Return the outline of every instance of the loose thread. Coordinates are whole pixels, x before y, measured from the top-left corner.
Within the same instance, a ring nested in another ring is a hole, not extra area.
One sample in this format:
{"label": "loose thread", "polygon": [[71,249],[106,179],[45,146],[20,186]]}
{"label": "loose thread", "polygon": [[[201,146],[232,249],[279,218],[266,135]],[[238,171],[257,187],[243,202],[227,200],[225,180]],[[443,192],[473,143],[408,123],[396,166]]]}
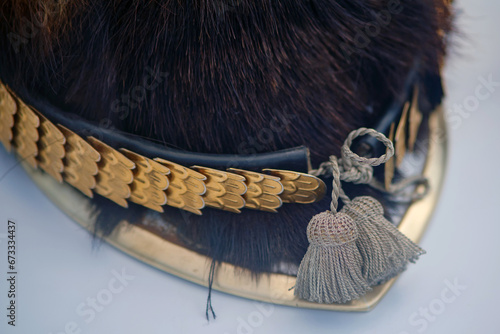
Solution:
{"label": "loose thread", "polygon": [[209,312],[210,311],[214,320],[216,319],[216,315],[213,309],[211,299],[212,289],[214,278],[216,265],[216,261],[214,258],[211,263],[209,274],[208,283],[208,293],[206,307],[206,317],[207,321],[210,321],[210,317]]}

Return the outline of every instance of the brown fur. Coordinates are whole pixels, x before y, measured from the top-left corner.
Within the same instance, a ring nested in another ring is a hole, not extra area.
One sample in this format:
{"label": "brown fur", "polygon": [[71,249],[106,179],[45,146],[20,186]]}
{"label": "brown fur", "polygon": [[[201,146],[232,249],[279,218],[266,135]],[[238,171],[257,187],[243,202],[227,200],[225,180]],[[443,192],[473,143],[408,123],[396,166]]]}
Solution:
{"label": "brown fur", "polygon": [[[16,89],[23,87],[40,92],[57,106],[91,121],[187,150],[217,153],[245,153],[262,152],[304,144],[310,148],[314,165],[337,153],[348,131],[372,124],[399,90],[416,58],[421,60],[420,77],[437,76],[445,51],[446,34],[450,28],[450,13],[445,0],[401,0],[402,12],[393,15],[387,24],[379,24],[380,29],[363,48],[356,40],[360,31],[366,31],[389,6],[390,0],[134,0],[95,0],[77,1],[33,0],[4,0],[0,6],[0,78]],[[278,215],[249,211],[239,216],[207,209],[202,217],[183,216],[179,210],[167,208],[168,219],[178,226],[179,237],[199,251],[256,271],[270,271],[280,261],[298,264],[307,246],[305,226],[312,215],[328,207],[326,197],[322,204],[307,206],[287,206]],[[136,106],[123,108],[149,72],[160,73],[157,87],[149,90]],[[34,30],[26,37],[26,28],[34,25]]]}
{"label": "brown fur", "polygon": [[[393,14],[388,25],[379,24],[381,31],[363,48],[358,48],[355,39],[360,30],[366,32],[367,24],[375,22],[378,15],[390,7],[388,0],[318,0],[274,1],[269,0],[121,1],[89,0],[85,1],[25,0],[7,0],[0,9],[2,19],[1,74],[4,79],[42,92],[56,104],[87,119],[99,122],[107,118],[114,127],[188,150],[219,153],[243,153],[245,141],[256,151],[265,151],[305,144],[310,147],[315,161],[324,160],[329,154],[338,152],[339,145],[349,130],[371,122],[399,89],[416,56],[420,55],[425,65],[421,72],[437,73],[444,51],[444,42],[438,30],[448,31],[448,11],[444,0],[403,1],[401,13]],[[128,118],[112,111],[133,94],[134,87],[141,86],[148,69],[167,73],[161,83],[132,109]],[[14,50],[12,33],[22,37],[31,21],[37,32]],[[259,135],[274,117],[286,128]],[[366,105],[373,105],[374,113],[366,112]]]}

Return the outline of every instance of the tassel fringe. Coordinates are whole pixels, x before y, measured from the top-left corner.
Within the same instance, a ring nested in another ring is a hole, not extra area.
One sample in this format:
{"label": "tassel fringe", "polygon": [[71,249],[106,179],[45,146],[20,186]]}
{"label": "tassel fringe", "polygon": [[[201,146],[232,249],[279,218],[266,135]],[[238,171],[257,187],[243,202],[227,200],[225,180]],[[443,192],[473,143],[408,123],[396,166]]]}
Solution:
{"label": "tassel fringe", "polygon": [[363,260],[363,277],[370,286],[377,285],[382,283],[404,271],[408,262],[415,262],[425,251],[409,239],[403,234],[383,216],[384,213],[382,205],[372,197],[366,196],[356,198],[341,210],[347,214],[356,222],[358,229],[358,238],[355,243],[359,250]]}
{"label": "tassel fringe", "polygon": [[319,303],[344,303],[364,295],[370,288],[362,274],[361,268],[362,258],[354,242],[357,237],[357,227],[353,220],[348,216],[340,212],[334,215],[331,211],[326,211],[313,217],[308,227],[308,237],[310,245],[300,265],[296,283],[295,292],[300,298]]}

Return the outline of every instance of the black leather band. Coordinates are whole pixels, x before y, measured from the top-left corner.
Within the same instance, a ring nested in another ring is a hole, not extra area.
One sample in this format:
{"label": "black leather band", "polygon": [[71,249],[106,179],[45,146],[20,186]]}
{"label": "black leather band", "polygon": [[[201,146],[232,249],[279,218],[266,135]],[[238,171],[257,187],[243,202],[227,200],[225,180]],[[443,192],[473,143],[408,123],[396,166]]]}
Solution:
{"label": "black leather band", "polygon": [[92,136],[115,148],[124,148],[151,158],[156,157],[168,160],[186,166],[198,165],[223,170],[231,167],[248,170],[260,171],[265,168],[289,170],[306,173],[310,170],[309,151],[307,147],[301,146],[273,152],[250,154],[215,154],[192,152],[175,149],[154,142],[139,138],[132,138],[120,131],[101,128],[89,122],[76,117],[57,108],[42,97],[23,91],[15,93],[27,103],[38,110],[53,123],[62,125],[84,138]]}

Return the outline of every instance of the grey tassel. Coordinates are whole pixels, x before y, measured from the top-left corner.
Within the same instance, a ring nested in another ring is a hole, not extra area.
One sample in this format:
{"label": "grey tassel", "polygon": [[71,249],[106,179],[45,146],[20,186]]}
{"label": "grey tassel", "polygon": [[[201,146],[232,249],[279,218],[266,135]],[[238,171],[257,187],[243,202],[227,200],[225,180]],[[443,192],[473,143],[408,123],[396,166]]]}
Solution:
{"label": "grey tassel", "polygon": [[356,222],[359,236],[356,241],[356,245],[359,250],[363,260],[363,276],[370,286],[380,284],[395,276],[405,270],[408,262],[415,262],[425,251],[409,239],[384,217],[383,207],[377,200],[372,197],[366,196],[356,198],[343,207],[342,211],[348,215]]}
{"label": "grey tassel", "polygon": [[301,298],[315,303],[344,303],[360,297],[371,289],[364,279],[361,271],[362,259],[355,242],[358,236],[358,231],[355,223],[352,218],[342,212],[336,213],[327,211],[316,215],[311,220],[307,229],[307,235],[310,245],[299,267],[294,294]]}
{"label": "grey tassel", "polygon": [[[356,183],[370,183],[373,175],[373,167],[387,162],[394,153],[393,143],[382,134],[372,129],[361,128],[350,133],[341,150],[342,156],[340,160],[332,155],[329,161],[321,164],[318,170],[310,172],[320,176],[329,172],[333,175],[331,210],[315,215],[308,224],[307,235],[310,245],[299,267],[295,288],[295,295],[309,301],[319,303],[343,303],[359,298],[371,289],[370,286],[379,284],[395,276],[405,269],[408,262],[414,262],[424,251],[405,236],[393,225],[384,218],[382,205],[372,197],[357,197],[352,202],[342,189],[340,180]],[[353,139],[361,135],[370,135],[381,141],[387,148],[386,153],[377,158],[362,158],[350,150]],[[337,213],[339,197],[344,203],[344,208]]]}

